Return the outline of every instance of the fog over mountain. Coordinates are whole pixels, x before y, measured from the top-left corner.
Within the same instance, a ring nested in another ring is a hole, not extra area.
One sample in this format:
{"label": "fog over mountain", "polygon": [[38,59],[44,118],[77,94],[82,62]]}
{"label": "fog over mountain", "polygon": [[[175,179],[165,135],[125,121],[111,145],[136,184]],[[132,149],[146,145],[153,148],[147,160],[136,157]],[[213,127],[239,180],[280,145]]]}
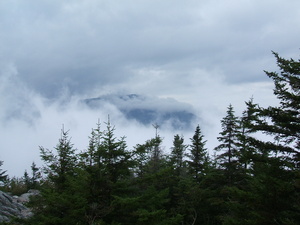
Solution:
{"label": "fog over mountain", "polygon": [[160,98],[153,96],[149,96],[134,94],[121,95],[113,94],[107,94],[109,95],[104,95],[97,98],[90,98],[83,101],[94,110],[101,109],[105,104],[110,103],[117,107],[124,115],[127,119],[132,120],[136,120],[142,124],[147,125],[156,124],[162,127],[167,126],[174,129],[174,133],[177,130],[184,130],[190,128],[192,128],[197,117],[194,113],[195,110],[193,108],[190,104],[179,102],[172,98]]}

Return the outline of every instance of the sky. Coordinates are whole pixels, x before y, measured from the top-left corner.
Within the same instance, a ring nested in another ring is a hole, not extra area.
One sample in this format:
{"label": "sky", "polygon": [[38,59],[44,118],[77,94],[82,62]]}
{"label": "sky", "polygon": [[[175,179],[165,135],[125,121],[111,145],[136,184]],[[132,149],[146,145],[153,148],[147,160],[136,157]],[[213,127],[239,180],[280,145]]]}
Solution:
{"label": "sky", "polygon": [[[197,115],[196,127],[199,123],[206,140],[210,153],[217,144],[216,138],[220,131],[220,119],[225,116],[227,105],[232,104],[238,116],[244,109],[246,101],[253,97],[255,102],[263,106],[273,105],[277,103],[272,91],[273,84],[263,71],[277,71],[275,59],[271,51],[278,52],[282,57],[298,59],[300,34],[300,0],[204,0],[200,1],[156,0],[129,1],[119,0],[110,1],[98,0],[45,0],[41,1],[1,0],[0,5],[0,160],[4,161],[3,169],[7,170],[10,176],[22,176],[25,169],[29,170],[31,164],[34,160],[40,167],[39,146],[52,149],[57,145],[62,127],[68,130],[74,147],[80,151],[86,149],[91,129],[95,127],[99,119],[103,125],[109,113],[112,124],[116,126],[116,136],[126,136],[129,148],[153,137],[156,132],[152,126],[144,126],[135,121],[127,120],[114,105],[108,104],[97,110],[93,110],[79,103],[82,99],[93,98],[109,94],[137,94],[176,103],[180,102],[194,111]],[[175,131],[169,128],[161,128],[158,133],[164,138],[163,146],[167,152],[172,144],[173,136],[178,133],[184,136],[187,145],[194,129]],[[166,106],[155,104],[158,108]]]}

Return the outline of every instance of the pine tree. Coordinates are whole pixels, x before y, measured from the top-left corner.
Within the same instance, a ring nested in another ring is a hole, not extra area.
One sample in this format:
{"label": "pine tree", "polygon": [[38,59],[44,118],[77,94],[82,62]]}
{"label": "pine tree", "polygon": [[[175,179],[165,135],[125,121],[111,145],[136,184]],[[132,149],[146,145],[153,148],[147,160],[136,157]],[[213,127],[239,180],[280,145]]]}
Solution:
{"label": "pine tree", "polygon": [[28,173],[26,169],[23,176],[24,185],[25,183],[26,191],[28,191],[31,187],[31,181]]}
{"label": "pine tree", "polygon": [[[143,177],[146,173],[150,174],[148,173],[154,174],[160,171],[160,170],[164,165],[167,159],[163,156],[161,144],[163,139],[158,135],[157,130],[156,131],[156,135],[155,137],[148,140],[143,144],[137,144],[133,153],[133,157],[136,165],[136,169],[135,172],[139,177]],[[158,127],[157,125],[156,130]]]}
{"label": "pine tree", "polygon": [[275,85],[274,92],[275,96],[280,100],[280,107],[272,107],[262,110],[262,114],[266,117],[271,118],[272,123],[265,127],[264,130],[275,137],[274,138],[277,142],[277,150],[284,154],[291,154],[293,160],[295,164],[295,166],[299,168],[300,152],[300,119],[299,115],[300,107],[300,61],[296,61],[292,59],[288,60],[280,57],[278,53],[272,52],[276,58],[280,73],[276,72],[269,72],[265,71],[268,76],[273,80]]}
{"label": "pine tree", "polygon": [[214,149],[218,151],[222,151],[224,152],[219,155],[218,154],[218,159],[220,162],[220,166],[225,170],[225,174],[227,181],[228,185],[229,185],[233,184],[237,170],[238,160],[237,156],[238,152],[238,147],[237,140],[239,132],[238,119],[234,114],[235,113],[232,105],[230,104],[227,111],[227,115],[221,120],[222,131],[220,133],[221,136],[217,137],[218,141],[222,143]]}
{"label": "pine tree", "polygon": [[[115,129],[108,120],[106,124],[106,130],[101,131],[100,127],[100,123],[97,124],[97,128],[92,130],[88,148],[85,152],[81,153],[81,165],[86,175],[86,195],[87,200],[86,217],[89,224],[91,224],[102,221],[109,223],[116,219],[115,213],[119,210],[115,210],[115,199],[120,199],[128,194],[126,190],[128,185],[126,183],[131,174],[132,162],[131,155],[126,146],[125,137],[118,139],[114,136]],[[121,220],[121,213],[119,217]]]}
{"label": "pine tree", "polygon": [[31,175],[30,182],[31,184],[30,189],[34,189],[38,188],[40,179],[41,179],[41,174],[39,170],[41,170],[36,166],[35,162],[32,162],[31,169]]}
{"label": "pine tree", "polygon": [[174,136],[173,142],[173,146],[171,149],[171,164],[176,172],[177,176],[181,175],[183,171],[182,172],[184,165],[184,155],[187,148],[187,147],[184,143],[184,138],[179,136],[178,134]]}
{"label": "pine tree", "polygon": [[[81,183],[84,181],[78,182],[81,173],[78,167],[77,160],[78,157],[68,136],[68,132],[62,130],[61,137],[55,149],[55,153],[50,150],[40,147],[41,155],[42,159],[45,163],[44,171],[48,175],[41,189],[41,196],[37,196],[31,203],[35,215],[29,219],[29,224],[83,224],[85,217],[85,209],[86,203],[84,198]],[[34,165],[33,168],[36,172]]]}
{"label": "pine tree", "polygon": [[42,160],[46,163],[46,168],[45,166],[44,171],[47,175],[50,180],[54,184],[57,189],[63,190],[65,185],[67,182],[67,177],[74,175],[77,162],[77,157],[75,153],[75,150],[68,136],[68,132],[62,129],[61,136],[59,142],[55,148],[57,155],[50,150],[43,148],[45,147],[40,147],[41,156]]}
{"label": "pine tree", "polygon": [[123,178],[130,175],[131,159],[130,161],[131,155],[127,150],[127,146],[126,144],[125,137],[121,137],[118,141],[114,134],[115,128],[110,124],[109,120],[107,124],[107,128],[103,134],[103,140],[99,149],[103,154],[103,158],[102,162],[105,166],[107,170],[107,174],[111,181],[114,183]]}
{"label": "pine tree", "polygon": [[[6,172],[7,171],[2,171],[2,169],[0,169],[0,182],[4,182],[7,177]],[[3,161],[0,161],[0,168],[3,164]]]}
{"label": "pine tree", "polygon": [[187,155],[190,160],[188,162],[187,161],[190,172],[196,181],[200,181],[201,176],[203,177],[207,171],[208,163],[208,154],[207,150],[205,146],[206,141],[203,140],[204,136],[201,131],[200,126],[198,125],[192,138],[190,139],[192,143],[189,147],[190,147],[190,153],[188,154]]}
{"label": "pine tree", "polygon": [[251,185],[253,191],[256,195],[256,208],[255,215],[259,215],[255,218],[257,223],[270,224],[297,224],[300,219],[300,209],[299,186],[296,184],[299,182],[300,132],[300,119],[299,115],[300,105],[300,62],[292,59],[288,60],[280,57],[278,54],[273,52],[280,70],[279,72],[269,72],[265,71],[268,77],[272,79],[275,85],[274,92],[279,101],[279,106],[270,106],[267,108],[260,108],[259,115],[261,121],[256,128],[267,135],[269,141],[262,140],[255,142],[258,152],[253,164],[253,179]]}
{"label": "pine tree", "polygon": [[[111,208],[110,204],[107,199],[108,195],[106,191],[108,188],[108,180],[105,171],[105,166],[103,163],[105,150],[101,147],[103,138],[103,131],[101,131],[101,125],[99,121],[97,124],[97,128],[93,129],[89,138],[89,144],[87,150],[82,152],[80,155],[80,166],[84,172],[83,174],[85,178],[85,194],[87,203],[85,216],[88,224],[93,224],[102,219],[111,212]],[[101,199],[101,202],[98,200]]]}
{"label": "pine tree", "polygon": [[23,177],[24,181],[27,191],[31,189],[37,189],[39,186],[39,182],[41,178],[41,173],[40,175],[39,169],[34,162],[33,162],[31,166],[31,177],[30,177],[28,172],[25,169],[24,175]]}
{"label": "pine tree", "polygon": [[130,179],[131,189],[131,194],[124,198],[117,197],[114,202],[119,210],[118,214],[123,220],[118,222],[122,224],[180,224],[182,217],[181,215],[172,211],[175,207],[172,203],[172,190],[174,187],[173,171],[170,166],[170,164],[167,160],[166,156],[162,154],[161,145],[162,139],[156,131],[155,137],[148,140],[143,144],[136,145],[133,156],[136,167],[134,170],[134,176]]}
{"label": "pine tree", "polygon": [[242,116],[240,119],[240,131],[237,135],[238,138],[237,143],[238,150],[237,155],[239,162],[240,170],[245,173],[249,173],[253,165],[253,160],[257,157],[258,151],[256,146],[258,142],[256,138],[252,135],[256,134],[257,136],[259,127],[262,123],[259,117],[259,111],[260,109],[258,105],[253,102],[253,97],[249,101],[245,102],[247,108],[243,112]]}
{"label": "pine tree", "polygon": [[258,193],[253,188],[256,171],[256,162],[259,157],[260,150],[258,148],[259,141],[253,135],[258,135],[257,130],[262,123],[259,117],[259,109],[258,105],[253,103],[252,97],[246,104],[246,109],[243,113],[240,119],[236,120],[238,125],[235,134],[236,135],[234,146],[236,150],[234,152],[235,162],[232,174],[234,178],[231,183],[225,182],[225,186],[220,188],[222,194],[220,197],[224,201],[222,205],[223,211],[220,217],[223,224],[257,224],[257,222],[254,215],[256,214],[254,209],[256,208],[254,203]]}
{"label": "pine tree", "polygon": [[226,224],[235,224],[237,211],[234,207],[235,206],[239,209],[243,207],[239,205],[239,195],[242,193],[239,187],[240,182],[242,181],[244,177],[242,172],[240,170],[241,166],[241,162],[239,160],[240,153],[239,142],[240,129],[238,116],[236,116],[232,105],[230,104],[227,109],[226,116],[221,120],[221,124],[222,130],[219,137],[217,137],[218,141],[221,142],[215,149],[217,152],[222,151],[216,156],[217,164],[217,169],[213,171],[212,176],[211,174],[208,178],[211,184],[211,180],[215,182],[207,192],[211,195],[210,203],[215,205],[218,210],[216,213],[215,218],[219,223]]}

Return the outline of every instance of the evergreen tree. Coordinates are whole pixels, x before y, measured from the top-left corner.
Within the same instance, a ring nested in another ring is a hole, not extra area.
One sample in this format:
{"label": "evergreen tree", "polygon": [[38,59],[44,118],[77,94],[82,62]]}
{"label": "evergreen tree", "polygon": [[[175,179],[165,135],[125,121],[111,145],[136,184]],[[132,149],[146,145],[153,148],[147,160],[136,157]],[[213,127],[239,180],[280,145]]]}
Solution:
{"label": "evergreen tree", "polygon": [[41,179],[41,175],[39,171],[39,169],[34,162],[33,162],[31,166],[31,178],[29,175],[27,171],[25,169],[24,175],[23,177],[24,181],[27,191],[31,189],[37,189],[39,186],[39,180]]}
{"label": "evergreen tree", "polygon": [[121,209],[118,215],[122,214],[124,218],[121,224],[179,224],[182,219],[181,215],[172,211],[175,207],[172,203],[172,190],[174,183],[173,171],[170,167],[170,165],[166,158],[162,153],[161,148],[162,138],[156,133],[155,138],[148,140],[143,144],[136,145],[134,153],[134,158],[136,167],[134,171],[134,176],[131,180],[131,187],[132,191],[130,195],[125,198],[117,198],[115,202],[117,208]]}
{"label": "evergreen tree", "polygon": [[77,156],[68,136],[68,132],[62,130],[61,137],[56,147],[55,146],[56,153],[54,153],[50,150],[40,147],[42,160],[46,163],[44,170],[47,175],[46,181],[41,189],[41,196],[37,196],[31,203],[33,207],[34,215],[28,222],[30,224],[83,224],[85,217],[85,209],[86,203],[82,195],[82,186],[78,185],[78,178],[80,174],[77,164]]}
{"label": "evergreen tree", "polygon": [[205,146],[206,141],[203,140],[204,136],[201,131],[200,126],[198,125],[192,138],[190,139],[192,143],[190,146],[190,154],[187,155],[190,160],[188,163],[190,172],[196,181],[199,181],[200,178],[204,176],[207,171],[208,163],[209,163],[207,150]]}
{"label": "evergreen tree", "polygon": [[114,134],[115,128],[110,124],[109,120],[107,124],[107,128],[103,134],[103,141],[99,147],[99,151],[103,153],[102,158],[102,163],[106,167],[106,171],[109,178],[114,183],[123,178],[130,175],[131,159],[130,161],[131,155],[127,150],[127,146],[126,144],[125,137],[121,137],[118,141]]}
{"label": "evergreen tree", "polygon": [[227,181],[228,185],[229,185],[233,184],[235,177],[234,177],[237,170],[238,160],[237,156],[238,152],[238,147],[237,140],[239,132],[238,119],[234,114],[235,113],[232,105],[230,104],[227,111],[227,115],[221,120],[222,131],[220,133],[221,136],[217,137],[218,141],[222,143],[214,149],[218,151],[222,151],[224,152],[219,155],[218,154],[218,159],[220,162],[220,166],[225,170],[225,174]]}
{"label": "evergreen tree", "polygon": [[217,197],[214,192],[215,187],[216,183],[220,182],[213,166],[210,161],[207,149],[205,147],[206,141],[204,141],[204,136],[201,131],[199,124],[195,130],[193,137],[191,139],[190,152],[191,153],[187,155],[190,161],[187,162],[188,170],[192,179],[190,181],[186,180],[186,186],[187,190],[184,196],[184,199],[186,203],[186,210],[184,214],[185,222],[187,224],[215,224],[216,219],[215,218],[217,214],[216,210],[217,206],[212,204],[212,199],[216,199]]}
{"label": "evergreen tree", "polygon": [[133,153],[133,157],[136,165],[136,168],[135,173],[141,177],[148,173],[154,174],[160,171],[161,167],[165,166],[166,160],[162,153],[162,149],[161,144],[163,139],[158,135],[157,130],[158,126],[156,126],[156,135],[155,137],[148,140],[143,144],[137,144]]}
{"label": "evergreen tree", "polygon": [[147,171],[147,167],[149,162],[151,158],[151,156],[145,144],[138,144],[134,147],[133,154],[133,158],[134,164],[135,166],[133,171],[135,176],[141,178],[143,178],[145,174]]}
{"label": "evergreen tree", "polygon": [[75,168],[77,163],[77,157],[75,153],[75,148],[74,150],[73,145],[70,141],[67,131],[62,130],[61,135],[59,142],[55,148],[57,154],[55,154],[50,150],[43,148],[45,147],[40,147],[41,156],[42,160],[46,163],[46,167],[44,167],[44,171],[48,176],[49,180],[54,184],[56,188],[60,190],[64,190],[65,185],[67,182],[67,176],[73,176],[75,172]]}
{"label": "evergreen tree", "polygon": [[257,130],[258,124],[260,124],[261,123],[259,119],[259,108],[257,104],[253,103],[253,98],[252,98],[247,102],[246,103],[246,110],[244,111],[240,121],[240,132],[238,135],[238,143],[237,145],[239,149],[238,152],[238,156],[241,168],[240,169],[245,171],[246,173],[251,167],[253,162],[253,158],[254,158],[257,152],[257,148],[255,146],[256,140],[257,139],[252,136],[253,134],[257,134]]}
{"label": "evergreen tree", "polygon": [[246,109],[239,120],[237,120],[237,127],[235,147],[236,149],[234,156],[236,160],[235,168],[232,172],[234,178],[232,183],[225,182],[226,186],[220,189],[224,193],[222,197],[224,202],[223,207],[223,212],[220,217],[223,224],[256,224],[254,217],[255,213],[253,209],[255,207],[253,203],[257,195],[256,191],[252,189],[252,185],[254,177],[255,171],[254,169],[259,153],[257,146],[259,142],[253,135],[253,134],[257,135],[257,128],[262,122],[259,118],[259,109],[258,105],[253,103],[252,97],[246,104]]}
{"label": "evergreen tree", "polygon": [[181,175],[183,171],[182,171],[184,167],[184,155],[187,148],[186,144],[185,146],[184,143],[184,138],[179,136],[178,134],[174,136],[173,142],[173,146],[171,149],[171,164],[176,172],[176,175]]}
{"label": "evergreen tree", "polygon": [[[2,171],[2,169],[0,169],[0,182],[4,182],[7,177],[6,172],[7,171]],[[0,168],[3,164],[3,161],[0,161]]]}
{"label": "evergreen tree", "polygon": [[[119,199],[127,195],[127,191],[126,191],[128,184],[126,184],[128,177],[130,177],[132,165],[131,155],[127,150],[125,139],[125,137],[121,137],[119,140],[114,136],[115,129],[108,120],[106,124],[106,130],[101,131],[100,127],[100,123],[97,124],[97,128],[92,130],[87,151],[81,153],[81,165],[86,174],[87,188],[86,186],[87,206],[86,217],[89,224],[92,224],[100,221],[110,223],[116,219],[115,214],[120,211],[115,209],[115,198]],[[121,213],[118,218],[121,219]]]}
{"label": "evergreen tree", "polygon": [[80,158],[81,162],[80,165],[84,172],[83,174],[85,177],[85,192],[87,204],[86,211],[86,218],[87,224],[93,224],[103,219],[107,215],[111,212],[111,207],[107,199],[108,193],[106,193],[108,186],[107,179],[103,162],[104,154],[105,150],[101,147],[103,136],[103,131],[101,131],[100,123],[98,121],[96,129],[92,129],[91,135],[89,138],[89,144],[87,150],[80,154]]}
{"label": "evergreen tree", "polygon": [[38,167],[36,166],[35,162],[32,162],[31,169],[31,174],[30,185],[31,183],[30,189],[37,189],[39,185],[39,182],[41,178],[41,174]]}
{"label": "evergreen tree", "polygon": [[265,71],[268,76],[273,80],[275,85],[274,92],[275,96],[280,100],[280,107],[271,107],[262,110],[262,114],[273,122],[264,127],[264,131],[267,131],[271,136],[272,134],[277,143],[277,151],[283,154],[290,154],[296,167],[299,168],[300,150],[300,120],[299,116],[300,106],[300,61],[296,61],[292,59],[288,60],[280,57],[277,53],[273,52],[276,58],[280,73],[276,72],[269,72]]}
{"label": "evergreen tree", "polygon": [[262,140],[255,142],[258,152],[254,161],[253,170],[254,175],[251,185],[253,191],[256,195],[255,202],[257,206],[255,212],[255,222],[263,224],[297,224],[300,219],[300,210],[299,185],[298,187],[299,178],[300,134],[299,136],[300,124],[299,114],[300,106],[300,62],[292,59],[288,60],[280,57],[278,54],[273,52],[279,68],[280,72],[269,72],[265,71],[268,77],[272,79],[275,85],[274,92],[279,101],[279,106],[270,106],[267,108],[260,108],[259,113],[261,123],[255,128],[267,135],[269,141]]}
{"label": "evergreen tree", "polygon": [[28,173],[26,169],[23,176],[23,179],[26,187],[26,191],[28,191],[30,189],[31,185],[31,181]]}
{"label": "evergreen tree", "polygon": [[240,156],[239,147],[239,140],[240,130],[238,117],[235,116],[235,113],[232,105],[230,104],[227,109],[226,116],[221,120],[221,124],[222,130],[220,133],[221,136],[217,137],[218,141],[221,142],[215,149],[217,151],[222,151],[216,156],[217,164],[217,169],[212,173],[214,177],[209,176],[209,180],[211,183],[211,180],[216,183],[210,187],[209,194],[213,194],[210,202],[215,205],[218,209],[215,216],[220,223],[225,224],[229,224],[232,222],[232,218],[235,218],[236,210],[232,208],[238,203],[237,199],[236,192],[240,193],[237,186],[244,178],[241,174],[240,167],[239,154]]}

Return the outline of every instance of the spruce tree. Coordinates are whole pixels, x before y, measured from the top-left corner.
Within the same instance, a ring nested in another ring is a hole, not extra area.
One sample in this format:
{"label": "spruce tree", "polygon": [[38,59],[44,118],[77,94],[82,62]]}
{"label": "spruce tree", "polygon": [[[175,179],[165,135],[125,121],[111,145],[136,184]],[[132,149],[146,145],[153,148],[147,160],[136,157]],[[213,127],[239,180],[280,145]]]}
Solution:
{"label": "spruce tree", "polygon": [[299,115],[300,109],[300,62],[293,59],[285,59],[279,56],[277,53],[273,52],[279,68],[279,72],[269,72],[265,71],[268,77],[272,79],[275,85],[274,92],[279,101],[279,105],[266,108],[260,108],[259,115],[261,122],[256,128],[260,131],[267,135],[269,141],[262,140],[255,142],[258,149],[258,153],[254,161],[253,170],[254,178],[251,183],[254,193],[256,193],[256,209],[255,213],[258,223],[273,224],[270,220],[280,224],[297,224],[300,219],[299,177],[300,137],[300,119]]}
{"label": "spruce tree", "polygon": [[127,150],[127,145],[124,136],[119,139],[116,138],[114,133],[116,128],[110,124],[108,120],[106,129],[103,133],[103,140],[98,150],[103,153],[102,158],[102,162],[106,168],[105,168],[108,176],[113,183],[114,183],[123,178],[130,175],[131,159],[130,161],[131,155]]}
{"label": "spruce tree", "polygon": [[82,187],[78,179],[80,173],[77,162],[78,157],[74,149],[67,132],[62,129],[61,136],[54,152],[50,150],[40,147],[41,155],[42,159],[45,163],[44,171],[47,176],[41,189],[41,195],[36,197],[31,204],[33,208],[34,216],[29,219],[29,224],[83,224],[85,219],[85,207],[86,203],[82,194]]}
{"label": "spruce tree", "polygon": [[224,224],[229,224],[233,222],[231,218],[235,218],[236,210],[233,208],[234,204],[238,206],[236,192],[240,193],[237,186],[243,178],[240,173],[239,150],[239,141],[238,137],[240,133],[239,120],[237,116],[235,116],[235,112],[232,105],[230,104],[227,109],[225,117],[221,120],[221,124],[222,130],[217,138],[220,143],[215,149],[219,153],[216,155],[217,165],[217,169],[213,171],[213,177],[209,176],[209,179],[214,181],[215,185],[211,187],[208,193],[213,195],[210,201],[210,203],[215,205],[218,209],[216,213],[215,218],[219,223]]}
{"label": "spruce tree", "polygon": [[250,100],[246,102],[246,107],[248,107],[244,111],[240,120],[240,132],[238,135],[238,142],[237,146],[239,150],[238,151],[238,157],[240,164],[240,169],[245,171],[243,172],[249,172],[249,170],[253,164],[253,157],[254,159],[257,152],[257,148],[255,147],[256,139],[253,135],[253,134],[257,134],[257,127],[259,123],[260,125],[259,114],[259,109],[258,105],[253,102],[253,98],[250,99]]}
{"label": "spruce tree", "polygon": [[[2,169],[0,169],[0,182],[4,182],[8,175],[6,175],[6,171],[2,171]],[[0,161],[0,168],[3,164],[3,161]]]}
{"label": "spruce tree", "polygon": [[300,120],[299,116],[300,106],[300,61],[296,61],[293,59],[288,60],[281,57],[277,53],[273,52],[277,62],[280,72],[269,72],[265,71],[268,76],[272,79],[275,85],[274,93],[280,102],[278,107],[270,107],[261,111],[262,115],[269,119],[273,122],[264,127],[264,130],[274,137],[277,142],[277,148],[275,150],[283,154],[289,154],[296,167],[299,168],[300,152]]}
{"label": "spruce tree", "polygon": [[64,131],[63,128],[61,132],[61,137],[56,147],[55,146],[56,153],[50,150],[40,146],[41,158],[46,164],[45,168],[44,166],[44,171],[48,176],[50,180],[58,189],[62,190],[67,182],[67,177],[74,175],[76,164],[77,159],[73,145],[70,140],[68,136],[68,131]]}
{"label": "spruce tree", "polygon": [[37,189],[39,185],[39,182],[41,178],[41,174],[39,170],[41,170],[36,166],[35,162],[32,162],[31,169],[31,173],[30,184],[31,184],[30,188],[33,189]]}
{"label": "spruce tree", "polygon": [[[111,212],[111,207],[109,201],[107,200],[108,194],[106,191],[108,188],[107,177],[105,172],[105,167],[103,163],[104,157],[104,150],[101,146],[103,138],[103,131],[101,131],[101,125],[99,121],[97,124],[97,128],[93,129],[89,138],[89,142],[87,150],[83,151],[80,155],[80,166],[84,172],[82,173],[85,177],[85,189],[86,203],[87,201],[85,216],[88,224],[93,224],[103,219],[107,215]],[[98,200],[101,199],[101,202]]]}
{"label": "spruce tree", "polygon": [[199,182],[201,177],[203,177],[207,171],[208,163],[208,154],[207,150],[205,146],[206,141],[204,140],[204,136],[201,131],[200,126],[198,125],[192,138],[190,139],[192,143],[189,147],[190,153],[186,155],[189,157],[189,161],[187,161],[189,170],[193,177],[197,182]]}
{"label": "spruce tree", "polygon": [[161,147],[162,139],[158,134],[156,129],[155,137],[148,140],[143,144],[136,145],[133,156],[136,167],[134,170],[134,176],[131,180],[131,188],[133,191],[131,195],[126,198],[120,198],[115,202],[118,208],[122,207],[120,214],[124,215],[124,220],[120,223],[129,224],[180,224],[182,217],[179,213],[175,213],[176,206],[172,202],[174,191],[174,181],[177,182],[175,177],[173,168],[165,155],[162,154],[162,149]]}
{"label": "spruce tree", "polygon": [[178,134],[174,136],[173,142],[173,146],[171,149],[171,156],[170,154],[171,160],[171,164],[175,171],[177,176],[181,175],[183,171],[182,171],[184,167],[184,157],[187,147],[184,143],[184,138],[179,136]]}
{"label": "spruce tree", "polygon": [[127,195],[129,186],[127,182],[131,174],[131,168],[133,167],[131,158],[131,154],[127,149],[125,137],[118,139],[115,136],[115,127],[111,125],[110,121],[108,120],[105,131],[100,129],[100,123],[97,124],[97,128],[92,130],[92,132],[89,141],[88,149],[80,154],[81,158],[81,166],[84,171],[86,178],[86,198],[87,202],[86,213],[86,217],[90,224],[102,221],[109,223],[117,220],[116,213],[120,213],[118,217],[121,221],[122,217],[120,211],[115,208],[116,199],[121,199]]}
{"label": "spruce tree", "polygon": [[238,153],[238,137],[239,131],[238,118],[233,114],[235,113],[232,105],[230,104],[227,109],[226,115],[221,121],[222,130],[220,133],[221,136],[217,137],[218,141],[221,142],[214,150],[223,152],[217,156],[220,163],[221,168],[224,169],[224,173],[226,177],[227,181],[225,182],[229,185],[232,185],[235,179],[235,175],[237,171],[238,161],[237,155]]}

